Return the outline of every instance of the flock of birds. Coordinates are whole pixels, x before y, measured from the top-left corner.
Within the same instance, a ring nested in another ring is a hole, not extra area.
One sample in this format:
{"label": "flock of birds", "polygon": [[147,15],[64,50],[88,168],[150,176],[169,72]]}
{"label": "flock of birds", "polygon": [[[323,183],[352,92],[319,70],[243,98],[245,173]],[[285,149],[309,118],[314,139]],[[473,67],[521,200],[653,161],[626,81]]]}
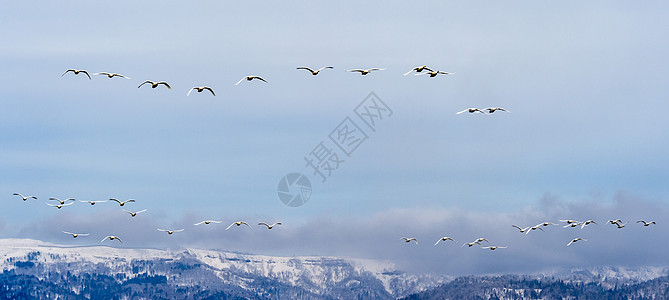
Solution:
{"label": "flock of birds", "polygon": [[[467,246],[471,248],[475,245],[479,245],[483,249],[495,250],[507,248],[507,246],[501,246],[491,245],[490,241],[484,237],[480,237],[471,242],[464,243],[462,247]],[[521,227],[515,224],[511,225],[514,228],[518,229],[520,233],[528,235],[532,231],[537,230],[546,231],[541,227],[554,226],[559,226],[561,225],[551,222],[543,222],[533,226]],[[582,229],[591,224],[597,224],[594,220],[578,221],[576,220],[567,219],[558,221],[567,224],[561,227],[566,228],[578,228]],[[619,229],[623,228],[630,222],[624,222],[620,219],[609,220],[605,223],[615,225]],[[441,242],[451,241],[455,242],[454,238],[447,236],[445,236],[438,239],[434,245],[435,247]],[[400,239],[407,243],[413,242],[418,245],[418,239],[411,237],[401,237]],[[655,221],[638,220],[636,223],[641,223],[645,227],[656,224]],[[588,241],[580,237],[576,237],[569,241],[565,246],[569,246],[579,241]],[[482,242],[486,242],[488,246],[484,246]]]}
{"label": "flock of birds", "polygon": [[[74,204],[77,200],[73,198],[69,198],[62,200],[58,198],[52,197],[48,201],[54,201],[53,203],[45,202],[49,206],[56,207],[57,209]],[[94,205],[98,203],[103,203],[108,201],[115,202],[121,207],[122,207],[128,203],[133,203],[137,200],[131,199],[123,201],[113,198],[109,198],[109,200],[94,201],[92,200],[79,200],[79,202],[85,203],[89,203],[90,205]],[[224,223],[222,220],[206,220],[193,224],[194,226],[216,224]],[[276,222],[271,224],[264,222],[260,222],[256,225],[263,226],[270,230],[279,225],[283,225],[282,222]],[[234,226],[238,227],[244,225],[251,227],[246,221],[234,221],[224,230],[229,230]],[[167,229],[157,228],[157,231],[165,232],[169,235],[184,231],[184,228],[178,229]],[[107,235],[100,241],[101,243],[107,240],[113,241],[116,240],[121,243],[123,243],[122,239],[118,236],[114,235]],[[82,236],[89,236],[89,233],[77,233],[63,230],[62,232],[75,238]],[[135,217],[139,214],[148,211],[145,209],[133,212],[122,208],[122,211],[128,213],[131,217]],[[27,201],[29,199],[33,199],[37,200],[37,196],[25,196],[19,193],[13,193],[14,196],[20,197],[23,201]]]}
{"label": "flock of birds", "polygon": [[[416,76],[427,75],[430,77],[435,77],[439,75],[449,75],[456,74],[453,72],[447,72],[430,68],[425,65],[415,67],[403,74],[406,76],[412,73]],[[484,109],[474,108],[468,108],[458,112],[455,114],[461,114],[465,112],[472,113],[492,114],[496,111],[510,112],[502,107],[489,107]],[[154,89],[161,85],[162,85],[171,90],[171,86],[165,81],[158,81],[146,80],[137,87],[140,88],[146,84],[150,85]],[[322,71],[326,69],[334,69],[334,66],[325,66],[315,70],[311,68],[302,66],[295,69],[300,70],[304,70],[309,72],[314,76],[318,75]],[[200,93],[204,91],[208,91],[214,96],[216,95],[213,89],[208,86],[197,86],[192,88],[187,92],[186,96],[188,96],[194,91]],[[249,81],[258,80],[267,83],[269,82],[265,79],[256,75],[247,75],[234,84],[236,86],[245,81]],[[360,75],[367,75],[374,71],[379,71],[386,70],[386,68],[371,68],[367,69],[352,69],[346,71],[360,73]],[[61,77],[70,72],[71,72],[75,75],[84,74],[90,79],[92,79],[91,75],[88,71],[81,69],[67,69],[61,76]],[[127,79],[131,79],[131,78],[118,73],[101,72],[91,74],[96,75],[106,76],[110,78],[118,77]]]}

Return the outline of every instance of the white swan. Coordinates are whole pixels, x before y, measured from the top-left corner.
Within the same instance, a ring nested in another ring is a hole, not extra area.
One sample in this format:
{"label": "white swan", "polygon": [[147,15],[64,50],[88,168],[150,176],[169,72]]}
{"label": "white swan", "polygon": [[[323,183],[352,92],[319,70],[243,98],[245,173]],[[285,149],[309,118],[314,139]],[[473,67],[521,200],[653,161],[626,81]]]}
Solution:
{"label": "white swan", "polygon": [[452,238],[447,236],[445,236],[441,238],[437,240],[437,241],[434,245],[436,246],[439,242],[444,241],[444,242],[448,240],[450,240],[454,242],[456,241]]}
{"label": "white swan", "polygon": [[254,79],[257,79],[267,83],[268,82],[264,79],[258,76],[252,75],[251,75],[243,77],[240,81],[238,81],[235,85],[241,84],[240,83],[245,80],[250,81]]}
{"label": "white swan", "polygon": [[495,113],[493,112],[500,110],[498,111],[511,112],[503,108],[499,107],[487,107],[489,108],[485,108],[482,110],[487,110],[489,114]]}
{"label": "white swan", "polygon": [[65,75],[65,74],[69,72],[73,72],[76,75],[80,74],[78,73],[83,73],[87,75],[90,81],[92,79],[90,75],[86,70],[69,69],[65,71],[66,72],[62,74],[61,77]]}
{"label": "white swan", "polygon": [[331,66],[325,66],[327,67],[323,67],[314,71],[313,69],[306,67],[299,67],[295,68],[298,69],[307,70],[311,72],[313,76],[320,74],[318,73],[324,69],[332,69],[335,67]]}
{"label": "white swan", "polygon": [[385,70],[385,68],[372,68],[368,69],[356,69],[348,70],[348,72],[358,72],[362,75],[366,75],[372,72],[372,71],[381,70]]}
{"label": "white swan", "polygon": [[58,201],[61,205],[66,203],[66,201],[77,201],[73,198],[68,198],[64,200],[62,200],[58,198],[57,198],[52,197],[48,199],[51,200]]}
{"label": "white swan", "polygon": [[132,79],[128,77],[117,73],[101,72],[98,73],[94,73],[93,75],[105,75],[109,78],[117,77],[121,77],[127,79]]}
{"label": "white swan", "polygon": [[486,246],[484,247],[480,247],[483,249],[490,249],[492,252],[492,250],[501,249],[507,248],[507,246]]}
{"label": "white swan", "polygon": [[654,221],[647,222],[643,220],[640,220],[635,223],[643,223],[643,226],[647,226],[646,227],[652,224],[656,224],[656,222]]}
{"label": "white swan", "polygon": [[410,241],[414,241],[417,245],[418,243],[418,242],[416,238],[403,237],[400,239],[402,239],[407,243],[412,242]]}
{"label": "white swan", "polygon": [[30,198],[35,199],[37,199],[37,197],[33,196],[23,196],[22,194],[18,193],[13,193],[13,195],[19,196],[21,197],[23,201],[25,201]]}
{"label": "white swan", "polygon": [[65,206],[68,206],[73,204],[73,202],[69,202],[71,203],[63,204],[54,204],[46,203],[47,205],[55,207],[59,209],[60,209]]}
{"label": "white swan", "polygon": [[135,212],[133,212],[123,209],[123,211],[128,213],[132,216],[130,217],[135,217],[137,214],[147,211],[147,209],[145,209]]}
{"label": "white swan", "polygon": [[204,220],[206,221],[202,221],[194,224],[195,226],[204,224],[208,225],[212,223],[222,223],[222,221],[210,220]]}
{"label": "white swan", "polygon": [[107,239],[112,240],[117,240],[121,243],[123,243],[123,241],[117,236],[107,236],[100,241],[103,242]]}
{"label": "white swan", "polygon": [[236,221],[238,222],[234,222],[227,227],[226,230],[230,229],[231,227],[235,225],[237,226],[241,226],[243,224],[249,227],[251,226],[247,223],[243,221]]}
{"label": "white swan", "polygon": [[207,90],[211,92],[214,97],[215,95],[215,94],[213,90],[210,87],[204,86],[200,87],[194,87],[187,93],[187,97],[193,90],[195,90],[199,93],[203,91],[203,90]]}
{"label": "white swan", "polygon": [[588,220],[584,222],[583,222],[581,226],[581,230],[582,229],[586,226],[590,224],[598,224],[593,220]]}
{"label": "white swan", "polygon": [[477,108],[470,108],[463,110],[456,113],[457,114],[461,114],[466,112],[473,113],[480,113],[485,114],[485,112],[484,111]]}
{"label": "white swan", "polygon": [[174,234],[172,233],[180,232],[184,231],[184,229],[174,230],[167,230],[158,228],[157,230],[159,231],[166,232],[170,235]]}
{"label": "white swan", "polygon": [[88,203],[92,204],[90,205],[95,205],[96,203],[100,203],[107,202],[107,200],[97,201],[87,200],[89,201],[79,200],[79,202]]}
{"label": "white swan", "polygon": [[90,234],[88,233],[74,233],[65,231],[61,231],[64,233],[70,235],[72,235],[73,238],[77,238],[79,236],[87,236]]}
{"label": "white swan", "polygon": [[415,76],[425,75],[429,75],[429,77],[435,77],[440,74],[448,75],[455,74],[454,72],[435,71],[434,71],[429,71],[431,72],[427,72],[419,74],[415,74]]}
{"label": "white swan", "polygon": [[159,85],[164,85],[169,89],[171,89],[171,87],[168,83],[164,81],[156,82],[150,80],[146,80],[141,84],[137,87],[139,88],[143,85],[148,83],[149,85],[150,83],[152,88],[156,88]]}
{"label": "white swan", "polygon": [[569,246],[573,243],[577,242],[578,241],[588,241],[585,239],[579,238],[575,238],[573,239],[566,245]]}
{"label": "white swan", "polygon": [[282,225],[282,223],[281,222],[277,222],[271,225],[268,224],[264,222],[261,222],[257,224],[260,225],[264,225],[268,228],[266,229],[271,229],[275,226],[278,225]]}
{"label": "white swan", "polygon": [[118,206],[123,206],[127,203],[133,202],[137,202],[133,199],[130,199],[125,201],[121,201],[117,199],[113,198],[108,199],[111,201],[114,201],[118,203],[120,205]]}
{"label": "white swan", "polygon": [[409,71],[404,74],[404,76],[406,76],[411,73],[415,71],[415,72],[420,73],[425,70],[431,71],[432,72],[433,70],[429,68],[425,65],[421,66],[418,66],[413,68]]}

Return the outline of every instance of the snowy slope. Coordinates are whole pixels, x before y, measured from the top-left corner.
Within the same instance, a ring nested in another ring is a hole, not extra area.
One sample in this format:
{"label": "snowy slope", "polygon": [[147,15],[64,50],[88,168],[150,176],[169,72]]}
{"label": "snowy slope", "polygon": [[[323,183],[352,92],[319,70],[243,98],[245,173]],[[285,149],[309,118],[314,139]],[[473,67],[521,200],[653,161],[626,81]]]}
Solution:
{"label": "snowy slope", "polygon": [[288,257],[279,257],[233,253],[220,251],[193,249],[169,250],[116,248],[105,246],[72,247],[25,239],[0,239],[1,270],[36,276],[41,279],[47,279],[55,273],[75,275],[85,273],[103,274],[127,280],[142,274],[151,276],[158,275],[167,277],[170,282],[178,285],[201,286],[231,285],[255,292],[263,297],[275,289],[296,288],[310,295],[318,296],[338,294],[345,298],[359,293],[391,298],[410,294],[433,287],[448,281],[451,278],[430,276],[413,276],[398,270],[392,263],[382,261],[312,256]]}

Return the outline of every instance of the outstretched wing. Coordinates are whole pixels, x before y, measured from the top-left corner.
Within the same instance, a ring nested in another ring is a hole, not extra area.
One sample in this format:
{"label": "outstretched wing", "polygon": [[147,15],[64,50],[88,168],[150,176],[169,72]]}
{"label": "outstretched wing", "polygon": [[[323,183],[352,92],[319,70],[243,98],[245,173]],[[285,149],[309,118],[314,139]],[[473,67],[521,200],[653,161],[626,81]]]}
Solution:
{"label": "outstretched wing", "polygon": [[[315,71],[310,68],[306,67],[298,67],[295,69],[301,69],[310,71],[311,73],[315,73]],[[321,70],[320,68],[319,71]]]}
{"label": "outstretched wing", "polygon": [[406,76],[411,73],[417,70],[419,68],[415,67],[417,68],[413,68],[409,71],[402,75]]}
{"label": "outstretched wing", "polygon": [[139,89],[142,85],[143,85],[147,83],[151,84],[155,84],[151,81],[149,80],[147,80],[145,81],[138,86]]}
{"label": "outstretched wing", "polygon": [[215,94],[213,90],[209,87],[205,87],[202,89],[205,89],[211,92],[214,97],[215,95]]}

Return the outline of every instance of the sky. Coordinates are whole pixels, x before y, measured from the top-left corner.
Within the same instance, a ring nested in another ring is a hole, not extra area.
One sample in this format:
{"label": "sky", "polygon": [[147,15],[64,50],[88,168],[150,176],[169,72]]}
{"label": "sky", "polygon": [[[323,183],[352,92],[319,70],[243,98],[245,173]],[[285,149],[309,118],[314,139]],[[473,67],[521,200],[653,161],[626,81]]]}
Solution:
{"label": "sky", "polygon": [[[302,1],[237,3],[156,1],[99,3],[80,1],[34,4],[27,1],[1,4],[0,98],[0,197],[5,205],[0,216],[0,237],[34,238],[59,243],[98,243],[98,235],[118,234],[127,240],[123,247],[197,247],[276,255],[324,255],[388,259],[413,272],[445,273],[450,275],[540,271],[562,266],[620,265],[635,266],[663,264],[668,257],[654,248],[644,248],[643,260],[635,257],[639,244],[666,233],[668,140],[664,110],[668,44],[665,37],[667,2],[650,1],[640,5],[626,1],[509,1],[424,1],[417,3],[379,1],[323,3]],[[304,162],[321,142],[339,152],[328,137],[347,117],[368,135],[350,155],[338,152],[342,161],[324,182]],[[287,207],[276,194],[280,178],[294,172],[304,174],[313,185],[308,201],[300,207]],[[195,228],[191,224],[206,219],[284,222],[283,226],[267,233],[255,227],[244,233],[219,227]],[[597,220],[599,224],[576,231],[557,228],[521,236],[511,225],[528,226],[564,218]],[[58,210],[43,203],[50,197],[84,200],[135,199],[126,209],[148,211],[132,218],[110,202],[92,206],[80,203]],[[391,112],[370,129],[355,112],[373,92]],[[482,234],[509,248],[493,252],[467,251],[459,245]],[[433,77],[402,75],[413,67],[425,65],[456,74]],[[458,244],[452,257],[431,245],[442,235],[454,236]],[[70,68],[120,73],[132,79],[64,74]],[[466,107],[505,107],[511,113],[455,114]],[[70,240],[60,230],[92,232],[90,241]],[[143,80],[167,81],[173,89],[137,87]],[[614,231],[605,220],[626,217],[630,227]],[[590,240],[575,249],[561,247],[577,234]],[[155,228],[186,227],[183,236],[165,236]],[[210,85],[217,95],[187,93],[193,86]],[[335,66],[314,76],[295,67]],[[374,67],[387,69],[362,76],[345,70]],[[234,84],[245,75],[260,75],[268,81]],[[633,223],[639,219],[657,220],[657,227],[643,228]],[[401,241],[401,236],[416,236],[421,242],[416,248]],[[21,201],[14,192],[38,196],[38,200]],[[613,241],[628,252],[607,248]]]}

